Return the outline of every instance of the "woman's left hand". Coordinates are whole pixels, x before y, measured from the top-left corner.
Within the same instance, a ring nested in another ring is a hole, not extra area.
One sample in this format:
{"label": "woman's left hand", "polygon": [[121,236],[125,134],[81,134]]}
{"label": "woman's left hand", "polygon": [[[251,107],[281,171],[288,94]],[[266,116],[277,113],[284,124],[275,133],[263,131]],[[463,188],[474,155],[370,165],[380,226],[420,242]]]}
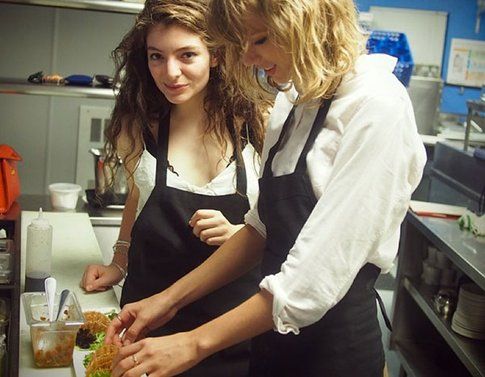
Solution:
{"label": "woman's left hand", "polygon": [[144,339],[132,344],[121,348],[114,360],[111,376],[116,377],[120,376],[127,377],[137,377],[141,376],[145,373],[150,376],[165,377],[178,375],[194,366],[204,358],[200,353],[197,341],[194,335],[190,332],[186,332],[163,337],[149,338]]}
{"label": "woman's left hand", "polygon": [[234,225],[229,222],[220,211],[208,209],[198,209],[192,216],[188,224],[193,227],[193,232],[196,237],[200,238],[201,241],[206,243],[209,245],[215,245],[217,246],[221,245],[235,233],[244,226],[242,224]]}

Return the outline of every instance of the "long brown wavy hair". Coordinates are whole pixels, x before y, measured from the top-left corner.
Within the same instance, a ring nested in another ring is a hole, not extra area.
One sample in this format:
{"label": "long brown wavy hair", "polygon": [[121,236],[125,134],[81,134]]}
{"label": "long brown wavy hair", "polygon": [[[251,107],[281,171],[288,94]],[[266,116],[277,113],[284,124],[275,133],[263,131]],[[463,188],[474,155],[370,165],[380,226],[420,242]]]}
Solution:
{"label": "long brown wavy hair", "polygon": [[246,38],[248,33],[247,21],[249,17],[259,16],[268,28],[268,36],[277,45],[290,55],[293,81],[297,86],[300,95],[298,103],[306,102],[315,99],[328,98],[333,95],[343,76],[354,68],[356,60],[365,50],[364,38],[358,26],[356,6],[352,0],[212,0],[209,15],[208,28],[213,37],[221,44],[226,46],[226,63],[232,67],[230,79],[238,83],[249,98],[257,98],[261,89],[251,67],[243,66],[241,57],[247,44]]}
{"label": "long brown wavy hair", "polygon": [[263,110],[267,108],[267,103],[261,101],[257,103],[250,101],[240,93],[238,89],[224,80],[227,73],[224,59],[225,55],[220,47],[216,48],[207,31],[208,0],[147,0],[143,9],[138,15],[134,25],[111,54],[116,68],[114,82],[119,88],[110,123],[105,132],[106,142],[107,161],[117,161],[117,140],[123,128],[127,129],[131,144],[131,152],[126,159],[138,158],[141,152],[135,150],[135,140],[142,140],[143,134],[151,122],[155,121],[170,110],[171,104],[157,87],[148,68],[146,45],[146,35],[152,26],[160,24],[166,25],[173,24],[181,26],[198,35],[208,47],[211,56],[216,56],[219,64],[211,70],[204,103],[207,120],[206,133],[214,135],[221,146],[222,151],[226,150],[228,137],[232,140],[235,151],[240,158],[244,141],[248,138],[258,153],[261,153],[264,134],[264,121]]}

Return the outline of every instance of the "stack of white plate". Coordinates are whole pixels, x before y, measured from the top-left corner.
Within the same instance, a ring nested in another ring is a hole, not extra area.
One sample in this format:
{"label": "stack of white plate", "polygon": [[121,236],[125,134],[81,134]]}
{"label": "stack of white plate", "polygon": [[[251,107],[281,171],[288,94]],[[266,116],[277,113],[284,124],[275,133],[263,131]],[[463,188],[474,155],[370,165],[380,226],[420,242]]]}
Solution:
{"label": "stack of white plate", "polygon": [[457,333],[464,336],[475,339],[485,339],[485,292],[480,287],[473,283],[468,283],[460,286],[457,308],[453,316],[452,321],[451,328]]}

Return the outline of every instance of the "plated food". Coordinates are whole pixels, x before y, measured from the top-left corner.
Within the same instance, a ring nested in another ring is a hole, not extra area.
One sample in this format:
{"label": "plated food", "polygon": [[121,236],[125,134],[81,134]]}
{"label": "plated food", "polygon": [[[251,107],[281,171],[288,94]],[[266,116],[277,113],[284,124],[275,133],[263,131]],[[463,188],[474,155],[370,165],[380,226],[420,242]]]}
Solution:
{"label": "plated food", "polygon": [[103,345],[92,354],[90,354],[91,358],[86,368],[86,377],[109,377],[111,374],[111,368],[112,362],[119,350],[117,346],[111,344],[109,345]]}
{"label": "plated food", "polygon": [[[76,341],[76,345],[82,354],[82,366],[74,365],[77,377],[85,376],[88,377],[109,377],[111,374],[111,365],[114,357],[118,351],[118,347],[113,345],[105,345],[104,340],[107,328],[112,318],[116,317],[116,311],[113,310],[108,313],[104,313],[97,311],[89,311],[83,312],[85,322],[80,328],[77,334]],[[83,373],[79,373],[79,369],[83,369]]]}

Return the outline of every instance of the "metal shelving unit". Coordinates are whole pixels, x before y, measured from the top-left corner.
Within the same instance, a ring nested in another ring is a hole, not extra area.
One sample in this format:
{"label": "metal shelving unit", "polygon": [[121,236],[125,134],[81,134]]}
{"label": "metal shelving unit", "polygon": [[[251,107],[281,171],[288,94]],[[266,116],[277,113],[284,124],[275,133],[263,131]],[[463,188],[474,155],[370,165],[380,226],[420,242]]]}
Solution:
{"label": "metal shelving unit", "polygon": [[88,86],[84,87],[80,86],[69,86],[49,84],[31,84],[25,80],[0,78],[0,93],[7,94],[41,95],[48,96],[59,96],[74,97],[87,98],[110,99],[114,99],[116,93],[113,89],[93,87]]}
{"label": "metal shelving unit", "polygon": [[134,2],[109,0],[0,0],[1,3],[8,3],[24,5],[29,5],[62,8],[73,9],[97,11],[116,13],[138,14],[143,7],[143,4]]}
{"label": "metal shelving unit", "polygon": [[432,307],[433,292],[426,285],[412,282],[409,278],[404,278],[403,285],[446,342],[471,373],[474,376],[485,377],[485,342],[470,339],[457,334],[452,330],[449,322],[436,314]]}
{"label": "metal shelving unit", "polygon": [[[397,274],[397,283],[393,305],[393,331],[391,335],[390,346],[397,354],[401,363],[400,377],[410,376],[421,377],[447,376],[474,377],[485,377],[485,342],[465,337],[454,332],[451,327],[451,318],[444,318],[435,311],[433,299],[440,287],[425,285],[421,279],[423,261],[427,256],[427,246],[433,246],[439,249],[462,274],[462,280],[470,280],[485,290],[485,242],[466,231],[461,231],[456,220],[418,216],[409,210],[402,227]],[[467,153],[446,144],[438,143],[434,152],[433,169],[442,173],[438,176],[433,175],[430,190],[431,197],[437,193],[433,190],[442,189],[445,185],[451,195],[448,199],[448,204],[463,205],[473,209],[476,204],[477,190],[481,190],[485,183],[485,164]],[[432,183],[441,182],[436,186]]]}

